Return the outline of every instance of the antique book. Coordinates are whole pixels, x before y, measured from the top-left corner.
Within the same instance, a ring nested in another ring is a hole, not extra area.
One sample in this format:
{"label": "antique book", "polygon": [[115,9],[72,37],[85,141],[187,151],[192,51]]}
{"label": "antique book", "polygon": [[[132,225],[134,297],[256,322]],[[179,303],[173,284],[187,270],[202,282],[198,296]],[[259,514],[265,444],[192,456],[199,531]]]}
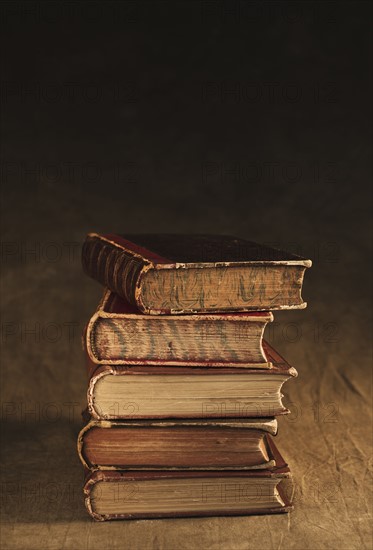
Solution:
{"label": "antique book", "polygon": [[276,435],[278,422],[274,419],[240,419],[228,419],[207,420],[203,419],[189,420],[157,421],[153,420],[143,421],[100,421],[92,420],[82,429],[78,437],[78,453],[84,466],[89,469],[112,470],[154,470],[158,469],[193,470],[239,470],[271,468],[276,465],[268,441],[267,434]]}
{"label": "antique book", "polygon": [[249,369],[233,367],[188,367],[105,365],[98,366],[86,355],[89,380],[87,395],[89,413],[95,419],[115,420],[119,419],[204,418],[225,418],[272,417],[290,412],[282,403],[281,387],[289,378],[297,376],[297,371],[286,362],[267,342],[263,341],[263,345],[268,364],[273,366],[269,369]]}
{"label": "antique book", "polygon": [[196,470],[184,471],[110,471],[96,470],[88,474],[84,488],[86,508],[91,516],[98,521],[121,519],[204,516],[215,516],[265,514],[287,512],[292,509],[292,496],[293,490],[290,470],[271,440],[268,440],[275,458],[276,466],[270,469],[233,471],[200,471]]}
{"label": "antique book", "polygon": [[196,365],[223,366],[227,365],[262,368],[270,367],[263,352],[262,343],[263,332],[267,323],[273,320],[271,312],[253,312],[229,313],[156,317],[142,314],[127,302],[111,291],[106,291],[98,308],[88,324],[86,332],[86,347],[91,360],[98,364],[161,365]]}
{"label": "antique book", "polygon": [[301,297],[302,286],[305,269],[312,265],[311,261],[289,253],[248,241],[228,236],[151,234],[137,235],[98,234],[89,233],[82,249],[82,262],[85,273],[113,291],[144,313],[153,314],[179,314],[203,312],[266,310],[301,308],[306,306]]}

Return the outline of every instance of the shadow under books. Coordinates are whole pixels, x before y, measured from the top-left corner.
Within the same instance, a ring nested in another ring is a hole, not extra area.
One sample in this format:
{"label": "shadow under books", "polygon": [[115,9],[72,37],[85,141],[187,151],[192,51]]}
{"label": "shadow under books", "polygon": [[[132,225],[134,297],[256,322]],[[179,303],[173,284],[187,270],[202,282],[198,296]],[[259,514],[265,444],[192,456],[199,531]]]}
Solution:
{"label": "shadow under books", "polygon": [[77,421],[61,418],[58,422],[50,423],[46,422],[8,421],[1,421],[1,461],[2,465],[1,482],[1,523],[48,523],[82,521],[90,521],[85,509],[82,489],[84,480],[83,471],[76,452],[76,441],[80,426]]}

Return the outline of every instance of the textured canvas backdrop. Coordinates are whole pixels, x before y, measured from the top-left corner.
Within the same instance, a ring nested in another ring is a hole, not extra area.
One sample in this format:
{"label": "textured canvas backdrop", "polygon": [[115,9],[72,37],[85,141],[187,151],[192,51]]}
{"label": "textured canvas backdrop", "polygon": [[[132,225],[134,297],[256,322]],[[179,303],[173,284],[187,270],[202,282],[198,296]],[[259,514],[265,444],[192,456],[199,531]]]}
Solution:
{"label": "textured canvas backdrop", "polygon": [[[1,366],[3,459],[1,539],[3,548],[191,548],[369,548],[371,543],[369,493],[371,478],[371,396],[369,291],[370,145],[369,3],[340,3],[165,2],[157,3],[1,3],[3,64],[2,68],[1,321],[2,354]],[[295,474],[295,513],[284,517],[238,518],[157,521],[96,525],[86,516],[81,495],[82,473],[74,446],[85,398],[86,381],[80,342],[81,330],[96,306],[102,289],[81,273],[80,246],[87,231],[136,232],[201,232],[226,233],[278,246],[311,258],[315,266],[305,274],[304,297],[310,305],[307,310],[278,313],[267,337],[299,371],[299,378],[284,387],[292,416],[281,419],[278,442]]]}

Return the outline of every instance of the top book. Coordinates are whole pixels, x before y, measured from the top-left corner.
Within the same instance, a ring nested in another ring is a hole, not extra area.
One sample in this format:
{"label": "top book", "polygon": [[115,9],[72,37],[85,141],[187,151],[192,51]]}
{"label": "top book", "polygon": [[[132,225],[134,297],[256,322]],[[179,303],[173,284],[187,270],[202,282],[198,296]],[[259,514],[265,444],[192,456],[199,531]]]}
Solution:
{"label": "top book", "polygon": [[113,291],[144,313],[151,314],[181,314],[238,311],[290,309],[307,307],[301,296],[302,285],[305,269],[313,265],[311,261],[287,252],[229,236],[152,234],[126,235],[89,233],[82,249],[82,262],[85,273]]}

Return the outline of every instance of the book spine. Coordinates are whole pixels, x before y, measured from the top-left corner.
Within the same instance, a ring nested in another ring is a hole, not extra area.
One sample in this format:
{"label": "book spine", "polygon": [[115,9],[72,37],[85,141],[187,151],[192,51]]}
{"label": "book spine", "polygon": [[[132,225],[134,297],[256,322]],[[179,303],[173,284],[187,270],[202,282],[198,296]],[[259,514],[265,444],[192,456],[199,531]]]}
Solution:
{"label": "book spine", "polygon": [[[91,370],[87,391],[87,405],[88,411],[92,418],[99,420],[104,419],[98,410],[95,401],[95,387],[97,382],[102,378],[107,375],[116,375],[119,373],[117,371],[109,366],[102,366],[104,367],[99,367],[95,370]],[[87,358],[87,362],[91,365],[97,367],[94,363]]]}
{"label": "book spine", "polygon": [[98,471],[97,471],[93,477],[91,474],[87,476],[83,489],[85,504],[87,511],[92,518],[96,521],[104,521],[112,519],[109,515],[100,514],[95,511],[92,506],[91,493],[93,488],[96,483],[105,481],[105,475]]}
{"label": "book spine", "polygon": [[81,462],[86,470],[90,469],[90,466],[86,460],[84,455],[83,454],[83,440],[85,432],[90,428],[90,422],[88,422],[88,424],[81,429],[78,435],[77,442],[77,450],[79,458]]}
{"label": "book spine", "polygon": [[115,245],[114,243],[96,236],[88,236],[83,245],[82,252],[82,261],[83,269],[86,274],[122,297],[134,306],[143,309],[139,298],[141,293],[140,282],[142,272],[146,270],[153,265],[141,257]]}

